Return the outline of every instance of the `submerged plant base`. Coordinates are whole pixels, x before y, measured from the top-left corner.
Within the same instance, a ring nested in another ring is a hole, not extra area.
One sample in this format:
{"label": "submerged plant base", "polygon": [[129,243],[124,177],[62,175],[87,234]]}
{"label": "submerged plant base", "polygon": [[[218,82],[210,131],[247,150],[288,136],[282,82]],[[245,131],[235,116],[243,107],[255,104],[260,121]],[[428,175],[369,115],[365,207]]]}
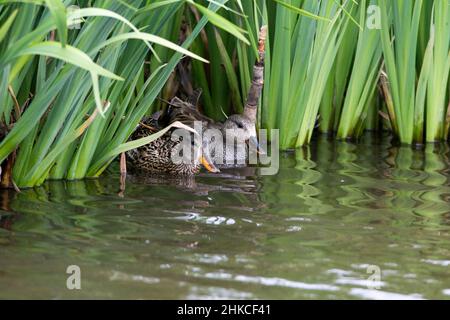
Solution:
{"label": "submerged plant base", "polygon": [[0,189],[13,188],[17,190],[19,190],[18,189],[13,180],[12,175],[12,170],[15,162],[16,156],[16,152],[14,152],[1,164],[0,165]]}

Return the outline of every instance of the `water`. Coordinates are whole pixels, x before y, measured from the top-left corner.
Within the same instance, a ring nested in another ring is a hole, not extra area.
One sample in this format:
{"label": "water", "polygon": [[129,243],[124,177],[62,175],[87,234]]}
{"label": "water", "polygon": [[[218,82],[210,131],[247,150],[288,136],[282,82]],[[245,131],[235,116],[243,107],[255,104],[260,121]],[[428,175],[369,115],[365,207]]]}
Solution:
{"label": "water", "polygon": [[[418,151],[391,146],[388,140],[381,142],[368,137],[361,144],[337,143],[319,139],[312,147],[281,155],[281,167],[278,176],[258,176],[256,169],[248,168],[227,170],[220,175],[203,174],[190,181],[150,179],[144,176],[130,176],[123,197],[118,194],[119,184],[117,174],[110,174],[98,180],[48,183],[43,187],[14,194],[10,191],[0,192],[0,298],[38,298],[53,299],[70,298],[178,299],[213,298],[250,299],[417,299],[450,299],[450,224],[449,147],[432,148]],[[68,265],[78,265],[81,270],[81,290],[67,290],[66,284]],[[380,270],[381,278],[374,278]]]}

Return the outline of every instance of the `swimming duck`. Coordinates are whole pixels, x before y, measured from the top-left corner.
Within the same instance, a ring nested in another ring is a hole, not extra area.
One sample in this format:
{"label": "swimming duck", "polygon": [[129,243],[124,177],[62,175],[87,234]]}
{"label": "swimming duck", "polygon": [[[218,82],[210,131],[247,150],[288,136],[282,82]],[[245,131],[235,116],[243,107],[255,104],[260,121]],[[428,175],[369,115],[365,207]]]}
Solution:
{"label": "swimming duck", "polygon": [[[188,176],[193,175],[199,172],[202,164],[209,172],[219,172],[209,157],[207,141],[198,142],[193,133],[186,130],[177,140],[173,137],[174,130],[185,130],[177,128],[169,131],[161,137],[148,144],[133,150],[127,151],[128,160],[133,168],[156,174],[186,175]],[[178,121],[194,129],[194,121],[207,121],[207,119],[202,115],[191,105],[175,97],[170,102],[165,111],[158,112],[149,117],[143,119],[131,137],[132,141],[155,133],[176,121]],[[191,151],[194,156],[188,161],[173,161],[173,154],[180,151],[183,138],[187,133],[191,138]]]}
{"label": "swimming duck", "polygon": [[216,123],[208,122],[208,128],[212,128],[219,129],[222,133],[222,137],[225,138],[223,146],[223,155],[219,156],[219,163],[217,163],[217,159],[214,148],[214,145],[211,140],[206,142],[210,149],[208,153],[210,157],[215,158],[217,167],[224,167],[245,165],[248,159],[250,151],[243,148],[239,148],[234,139],[230,141],[226,138],[228,133],[239,139],[238,143],[243,142],[251,144],[255,151],[259,153],[265,153],[259,145],[256,132],[256,119],[258,102],[262,91],[264,80],[264,71],[265,43],[267,32],[267,27],[263,26],[259,32],[258,52],[259,58],[253,68],[253,77],[251,85],[245,105],[243,114],[235,114],[228,117],[224,123]]}
{"label": "swimming duck", "polygon": [[[264,25],[260,31],[258,48],[259,58],[253,69],[253,78],[243,113],[232,115],[223,123],[216,123],[211,119],[201,114],[194,104],[182,100],[176,97],[171,100],[165,111],[157,113],[150,117],[144,119],[132,136],[133,140],[148,136],[177,121],[195,129],[195,121],[202,121],[202,126],[197,133],[201,141],[196,145],[197,139],[191,137],[194,161],[188,162],[179,162],[175,163],[172,159],[173,152],[179,150],[182,140],[173,138],[173,129],[151,143],[144,146],[127,152],[128,157],[133,167],[155,173],[168,173],[178,175],[192,175],[199,172],[201,164],[210,172],[220,172],[212,159],[214,155],[217,164],[226,164],[226,166],[240,164],[245,164],[245,160],[248,159],[248,151],[234,153],[235,143],[225,140],[223,153],[218,162],[211,138],[204,135],[204,129],[219,129],[222,133],[222,137],[226,137],[228,132],[238,134],[241,141],[254,144],[258,147],[256,135],[256,117],[258,101],[262,91],[263,83],[265,42],[267,29]],[[191,101],[198,101],[200,90]]]}

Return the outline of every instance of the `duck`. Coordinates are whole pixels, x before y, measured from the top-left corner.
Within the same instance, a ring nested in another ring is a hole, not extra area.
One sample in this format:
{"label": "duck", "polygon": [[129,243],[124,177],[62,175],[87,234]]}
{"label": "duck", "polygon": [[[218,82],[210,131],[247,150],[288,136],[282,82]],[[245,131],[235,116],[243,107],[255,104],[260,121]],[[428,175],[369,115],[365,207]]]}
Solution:
{"label": "duck", "polygon": [[[249,153],[250,149],[243,148],[250,144],[257,153],[264,153],[258,142],[256,130],[256,119],[258,98],[261,92],[255,92],[255,84],[252,84],[250,91],[254,92],[245,104],[244,112],[241,114],[233,114],[226,117],[225,121],[221,122],[217,122],[205,115],[200,110],[200,103],[202,92],[202,88],[193,89],[191,94],[185,94],[183,100],[175,98],[177,106],[180,108],[178,112],[191,117],[189,122],[196,121],[201,122],[201,127],[198,132],[201,136],[203,142],[205,157],[215,165],[216,169],[220,171],[220,168],[239,167],[245,166],[248,161]],[[221,145],[217,149],[217,142],[221,141]],[[258,79],[253,83],[260,83]],[[237,141],[231,139],[237,137]],[[258,88],[262,88],[262,83]],[[229,135],[230,139],[226,139]],[[223,152],[218,151],[223,149]]]}
{"label": "duck", "polygon": [[[215,166],[208,153],[209,148],[207,140],[200,142],[195,138],[193,133],[181,128],[177,128],[168,131],[164,135],[144,146],[131,150],[127,152],[127,161],[132,168],[152,174],[166,174],[178,176],[191,176],[200,172],[202,166],[208,171],[214,173],[219,172],[219,169]],[[175,96],[168,104],[168,106],[165,110],[157,112],[150,116],[142,119],[137,128],[129,139],[134,140],[146,137],[159,131],[171,124],[177,121],[194,129],[194,125],[195,121],[202,121],[205,123],[209,120],[204,116],[191,104],[183,101]],[[188,161],[173,161],[173,153],[179,151],[184,137],[190,136],[192,149],[191,150],[194,157]],[[184,134],[180,135],[179,139],[174,139],[174,130],[184,130]]]}
{"label": "duck", "polygon": [[223,139],[223,153],[217,157],[214,144],[212,140],[204,137],[203,140],[207,140],[204,144],[209,147],[208,153],[210,157],[215,159],[217,168],[226,167],[233,167],[246,166],[249,158],[250,147],[248,150],[237,145],[235,140],[226,139],[227,135],[235,136],[239,139],[238,143],[243,142],[252,146],[255,151],[260,154],[265,154],[265,152],[258,142],[256,128],[257,110],[263,87],[264,81],[264,70],[265,44],[267,33],[267,26],[262,26],[260,30],[258,44],[258,59],[253,67],[253,77],[246,101],[244,106],[244,110],[242,114],[234,114],[230,116],[222,123],[215,123],[209,120],[208,125],[208,129],[220,129]]}
{"label": "duck", "polygon": [[[154,173],[165,173],[177,175],[197,175],[202,165],[208,171],[214,173],[220,172],[219,167],[240,166],[245,163],[249,155],[246,149],[242,152],[235,152],[235,141],[226,141],[227,133],[231,132],[239,136],[240,141],[253,145],[261,153],[265,153],[259,146],[256,131],[256,118],[258,102],[263,88],[264,58],[267,27],[263,26],[260,31],[258,45],[259,59],[254,65],[252,82],[242,114],[234,114],[228,117],[223,123],[214,121],[201,113],[197,107],[202,90],[198,89],[193,96],[189,97],[188,101],[184,101],[177,97],[172,98],[165,110],[156,113],[149,117],[143,119],[131,137],[132,141],[155,133],[176,121],[183,123],[195,130],[195,122],[202,122],[197,134],[201,137],[199,145],[196,145],[198,139],[191,138],[194,157],[193,161],[175,163],[172,159],[172,153],[180,148],[182,140],[173,138],[173,129],[156,140],[139,148],[128,151],[127,155],[132,167]],[[223,139],[222,144],[224,152],[220,154],[216,154],[215,142],[212,137],[204,134],[206,129],[215,129],[221,131]]]}

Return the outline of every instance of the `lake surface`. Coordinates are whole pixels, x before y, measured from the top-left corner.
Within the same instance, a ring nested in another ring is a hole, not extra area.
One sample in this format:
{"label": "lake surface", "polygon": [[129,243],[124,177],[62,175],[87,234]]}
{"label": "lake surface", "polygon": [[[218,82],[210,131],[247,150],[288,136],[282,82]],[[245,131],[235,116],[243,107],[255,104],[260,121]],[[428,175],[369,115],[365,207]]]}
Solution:
{"label": "lake surface", "polygon": [[[192,180],[154,179],[143,176],[128,176],[125,194],[119,195],[119,177],[111,172],[98,180],[71,182],[51,182],[42,187],[16,194],[10,191],[0,191],[0,298],[70,299],[74,298],[177,299],[229,298],[234,299],[450,299],[450,225],[449,148],[428,146],[425,150],[393,147],[387,138],[381,141],[368,136],[359,144],[329,142],[324,138],[317,139],[311,147],[280,155],[280,172],[275,176],[260,176],[255,168],[228,169],[217,175],[203,173]],[[78,265],[81,271],[81,290],[67,290],[68,265]]]}

